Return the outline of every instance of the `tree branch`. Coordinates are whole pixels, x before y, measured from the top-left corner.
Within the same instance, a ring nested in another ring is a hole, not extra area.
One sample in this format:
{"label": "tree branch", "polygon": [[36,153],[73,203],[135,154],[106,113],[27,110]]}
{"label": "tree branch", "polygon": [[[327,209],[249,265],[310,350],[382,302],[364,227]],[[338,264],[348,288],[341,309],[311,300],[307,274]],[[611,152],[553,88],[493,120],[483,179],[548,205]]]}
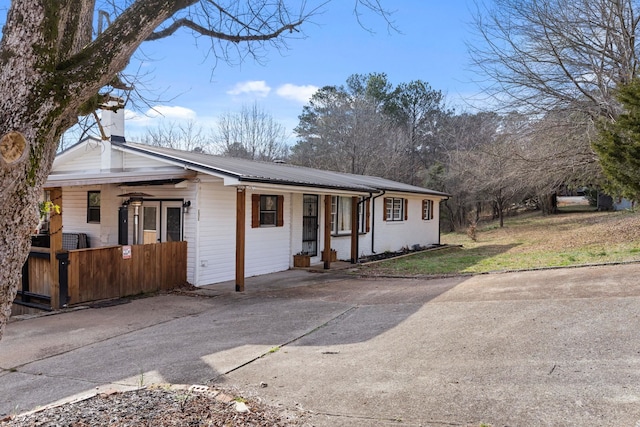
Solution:
{"label": "tree branch", "polygon": [[165,38],[173,34],[180,28],[188,28],[202,35],[218,39],[235,43],[255,41],[267,41],[278,37],[286,31],[293,32],[299,32],[298,28],[305,20],[304,18],[300,19],[295,22],[289,24],[285,24],[273,32],[262,34],[251,34],[245,35],[235,34],[228,34],[204,27],[186,18],[182,18],[175,21],[167,27],[151,34],[147,37],[146,41],[151,41]]}

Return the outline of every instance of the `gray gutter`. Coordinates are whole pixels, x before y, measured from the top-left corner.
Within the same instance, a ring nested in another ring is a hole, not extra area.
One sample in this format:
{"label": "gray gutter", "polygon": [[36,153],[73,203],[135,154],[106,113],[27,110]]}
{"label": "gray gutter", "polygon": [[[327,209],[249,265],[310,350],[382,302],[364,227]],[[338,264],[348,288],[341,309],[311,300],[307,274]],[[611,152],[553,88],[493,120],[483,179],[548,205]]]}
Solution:
{"label": "gray gutter", "polygon": [[357,192],[378,193],[382,190],[366,187],[353,187],[325,184],[321,184],[302,182],[270,179],[266,178],[254,178],[242,176],[237,179],[242,182],[249,182],[271,184],[294,186],[300,186],[313,188],[330,189]]}

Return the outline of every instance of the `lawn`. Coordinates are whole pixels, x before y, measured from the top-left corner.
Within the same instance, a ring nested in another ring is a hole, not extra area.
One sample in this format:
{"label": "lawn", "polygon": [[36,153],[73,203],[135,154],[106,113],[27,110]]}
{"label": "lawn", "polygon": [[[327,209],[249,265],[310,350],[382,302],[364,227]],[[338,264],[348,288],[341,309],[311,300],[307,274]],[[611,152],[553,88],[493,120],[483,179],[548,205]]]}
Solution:
{"label": "lawn", "polygon": [[452,247],[418,253],[403,257],[362,266],[359,270],[361,274],[412,276],[471,273],[551,267],[570,266],[609,262],[640,261],[640,213],[623,211],[619,212],[576,212],[545,216],[538,213],[530,213],[505,219],[505,227],[500,228],[496,222],[485,222],[478,225],[475,242],[464,233],[442,233],[441,242]]}

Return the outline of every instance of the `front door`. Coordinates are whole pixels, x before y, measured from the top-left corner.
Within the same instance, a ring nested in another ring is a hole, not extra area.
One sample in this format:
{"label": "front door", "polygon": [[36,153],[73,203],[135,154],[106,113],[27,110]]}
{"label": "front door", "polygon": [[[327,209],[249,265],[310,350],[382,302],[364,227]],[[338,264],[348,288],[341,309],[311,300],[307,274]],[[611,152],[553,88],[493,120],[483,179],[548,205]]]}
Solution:
{"label": "front door", "polygon": [[303,195],[303,232],[302,251],[306,252],[308,255],[315,256],[317,255],[318,231],[318,195]]}
{"label": "front door", "polygon": [[141,222],[142,240],[144,244],[172,241],[178,241],[182,240],[182,203],[178,201],[144,201],[142,208],[142,218]]}

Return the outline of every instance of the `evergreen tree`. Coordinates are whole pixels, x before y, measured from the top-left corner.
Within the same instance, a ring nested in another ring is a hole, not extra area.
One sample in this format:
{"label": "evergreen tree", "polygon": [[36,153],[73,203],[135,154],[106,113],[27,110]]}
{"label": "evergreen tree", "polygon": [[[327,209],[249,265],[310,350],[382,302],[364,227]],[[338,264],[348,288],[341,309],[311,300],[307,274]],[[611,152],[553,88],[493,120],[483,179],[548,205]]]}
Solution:
{"label": "evergreen tree", "polygon": [[605,189],[613,195],[620,195],[635,201],[640,200],[640,79],[634,79],[630,84],[618,86],[617,98],[625,111],[614,121],[601,122],[598,129],[599,133],[598,138],[591,144],[598,155],[602,169],[608,181],[605,185]]}

